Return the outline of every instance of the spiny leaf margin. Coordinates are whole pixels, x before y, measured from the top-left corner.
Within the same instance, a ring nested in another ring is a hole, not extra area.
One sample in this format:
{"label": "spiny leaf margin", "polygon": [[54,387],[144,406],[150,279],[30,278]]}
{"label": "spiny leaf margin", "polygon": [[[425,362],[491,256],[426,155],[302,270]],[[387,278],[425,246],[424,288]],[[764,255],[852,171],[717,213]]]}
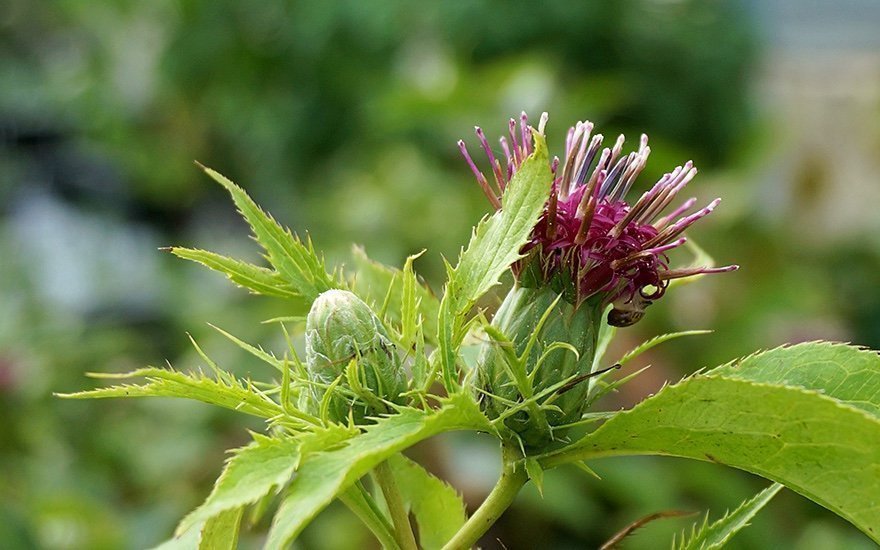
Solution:
{"label": "spiny leaf margin", "polygon": [[72,393],[60,393],[55,395],[63,398],[82,399],[128,397],[175,397],[195,400],[263,418],[273,418],[283,412],[279,405],[248,382],[240,381],[229,375],[216,379],[210,378],[200,372],[192,375],[169,369],[154,367],[146,367],[122,374],[90,373],[93,378],[114,379],[146,378],[147,384],[124,384]]}
{"label": "spiny leaf margin", "polygon": [[708,520],[708,513],[698,530],[696,523],[692,528],[690,535],[682,534],[680,541],[673,539],[672,548],[676,550],[711,550],[722,548],[727,542],[731,538],[742,529],[749,525],[749,521],[785,486],[778,483],[774,483],[743,503],[732,512],[728,512],[721,518],[709,525]]}
{"label": "spiny leaf margin", "polygon": [[274,218],[259,207],[241,187],[214,170],[199,164],[203,171],[228,191],[241,214],[250,225],[256,240],[266,250],[269,261],[277,271],[309,305],[321,293],[327,290],[345,287],[336,277],[327,273],[323,259],[317,256],[310,240],[304,242],[278,223]]}
{"label": "spiny leaf margin", "polygon": [[816,341],[784,346],[756,353],[710,370],[707,374],[752,381],[801,387],[822,393],[880,418],[880,356],[877,351],[836,342]]}

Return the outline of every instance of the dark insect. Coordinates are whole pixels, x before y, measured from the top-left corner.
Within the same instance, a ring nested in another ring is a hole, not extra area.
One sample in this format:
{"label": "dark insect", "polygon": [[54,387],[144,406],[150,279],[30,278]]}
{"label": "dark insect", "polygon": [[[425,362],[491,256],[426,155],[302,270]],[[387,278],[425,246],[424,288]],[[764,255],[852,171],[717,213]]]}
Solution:
{"label": "dark insect", "polygon": [[621,301],[615,302],[612,310],[608,313],[607,320],[609,325],[617,327],[627,327],[636,323],[641,320],[645,313],[645,309],[653,302],[645,298],[639,293],[637,293],[631,300],[625,302]]}

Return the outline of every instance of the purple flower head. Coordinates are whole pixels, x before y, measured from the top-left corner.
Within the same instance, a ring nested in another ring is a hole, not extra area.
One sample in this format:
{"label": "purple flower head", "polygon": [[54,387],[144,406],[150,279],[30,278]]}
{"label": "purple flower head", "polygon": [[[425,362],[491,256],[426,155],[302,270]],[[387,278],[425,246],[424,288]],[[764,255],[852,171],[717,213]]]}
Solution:
{"label": "purple flower head", "polygon": [[[552,180],[548,184],[550,191],[543,213],[522,251],[524,257],[512,267],[518,281],[523,286],[553,285],[577,306],[589,299],[601,305],[614,304],[608,320],[614,326],[627,326],[639,321],[648,304],[664,295],[671,279],[736,270],[739,266],[670,268],[667,252],[685,243],[684,231],[692,224],[712,211],[721,200],[716,199],[702,209],[691,212],[697,199],[688,199],[667,214],[663,214],[697,172],[690,161],[666,174],[632,204],[624,199],[645,166],[650,152],[647,135],[642,135],[637,151],[623,154],[624,136],[619,136],[612,148],[603,147],[603,135],[594,135],[592,122],[579,122],[568,131],[563,159],[554,158],[551,164]],[[490,182],[477,166],[463,142],[459,140],[459,147],[485,194],[496,209],[501,207],[500,197],[516,172],[533,150],[532,132],[544,133],[547,117],[544,113],[536,130],[529,126],[526,114],[522,113],[519,124],[512,118],[509,122],[509,136],[499,139],[503,156],[496,158],[481,128],[476,127],[476,135],[491,164],[494,181]]]}

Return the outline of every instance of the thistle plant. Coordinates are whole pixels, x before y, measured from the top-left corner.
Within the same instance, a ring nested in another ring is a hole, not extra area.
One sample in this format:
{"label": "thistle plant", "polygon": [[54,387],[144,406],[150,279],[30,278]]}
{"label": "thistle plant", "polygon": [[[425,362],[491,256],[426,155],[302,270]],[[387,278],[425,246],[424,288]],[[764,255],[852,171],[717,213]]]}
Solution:
{"label": "thistle plant", "polygon": [[[669,270],[667,252],[686,243],[681,235],[690,225],[711,212],[721,199],[694,213],[684,216],[697,200],[689,199],[665,216],[659,217],[696,173],[691,161],[667,174],[630,206],[624,199],[645,165],[651,151],[643,134],[637,151],[621,156],[625,137],[621,135],[612,148],[602,148],[603,135],[592,136],[593,123],[580,121],[568,131],[563,160],[554,157],[550,167],[552,182],[544,209],[521,252],[522,256],[512,267],[516,282],[493,319],[491,332],[503,343],[506,334],[519,357],[515,359],[500,345],[487,345],[476,370],[479,391],[489,417],[504,415],[511,401],[528,399],[565,379],[566,385],[509,418],[507,424],[529,447],[540,447],[562,436],[559,426],[577,421],[585,411],[599,332],[606,307],[608,324],[619,328],[635,324],[644,314],[645,308],[665,293],[669,280],[737,270],[735,265],[718,268],[702,265]],[[505,163],[496,158],[481,128],[475,130],[492,168],[494,188],[476,165],[462,140],[458,145],[491,204],[501,209],[500,197],[526,159],[534,153],[527,117],[523,112],[518,129],[515,120],[509,120],[509,139],[500,138]],[[547,119],[545,112],[537,130],[542,135]],[[552,409],[540,404],[555,401]]]}
{"label": "thistle plant", "polygon": [[[546,114],[534,129],[524,114],[495,150],[478,127],[477,138],[488,159],[476,163],[463,142],[458,145],[495,211],[479,222],[455,266],[447,264],[447,279],[439,298],[416,276],[413,255],[398,269],[378,264],[355,248],[354,271],[330,270],[310,240],[299,239],[256,205],[242,189],[208,167],[206,173],[226,188],[265,252],[268,268],[202,250],[174,246],[172,254],[207,266],[254,293],[287,301],[291,316],[278,320],[291,345],[274,353],[221,332],[268,367],[265,382],[238,379],[195,346],[211,374],[148,367],[123,375],[94,375],[100,378],[143,380],[64,396],[80,398],[169,396],[193,399],[264,419],[265,431],[233,454],[204,502],[180,522],[170,548],[234,548],[245,509],[273,510],[265,548],[286,548],[325,507],[337,498],[355,514],[385,548],[471,548],[508,508],[526,482],[541,486],[545,469],[574,466],[591,474],[588,462],[608,456],[663,455],[711,461],[754,473],[775,482],[733,511],[710,523],[708,516],[670,543],[677,548],[721,547],[785,486],[844,517],[873,540],[880,543],[880,357],[874,352],[843,344],[814,342],[760,352],[668,385],[630,410],[596,410],[597,400],[640,373],[621,371],[648,349],[670,339],[705,332],[697,331],[658,335],[613,361],[604,356],[617,330],[640,321],[651,304],[670,290],[671,281],[736,270],[736,266],[714,267],[708,256],[686,240],[685,231],[715,208],[717,201],[694,211],[695,200],[675,201],[697,172],[689,162],[673,170],[628,203],[650,151],[645,135],[634,152],[625,154],[623,137],[608,148],[589,122],[577,123],[568,133],[561,159],[550,159],[545,139]],[[469,512],[455,489],[403,454],[419,441],[450,431],[485,432],[498,440],[502,474],[482,505]],[[509,269],[515,280],[495,313],[474,306],[497,285]],[[673,266],[668,255],[675,248],[697,251],[691,264]],[[621,527],[611,546],[650,518],[672,514],[660,512]],[[481,347],[475,364],[468,363],[463,352],[467,336]]]}

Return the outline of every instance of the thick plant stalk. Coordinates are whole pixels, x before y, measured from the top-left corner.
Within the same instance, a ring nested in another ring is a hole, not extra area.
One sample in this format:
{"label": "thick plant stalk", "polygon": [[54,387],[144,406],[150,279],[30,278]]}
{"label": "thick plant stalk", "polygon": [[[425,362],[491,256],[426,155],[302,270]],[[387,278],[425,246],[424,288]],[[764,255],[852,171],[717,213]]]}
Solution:
{"label": "thick plant stalk", "polygon": [[444,546],[442,550],[465,550],[471,548],[488,530],[500,517],[513,502],[520,490],[528,480],[528,475],[521,460],[522,456],[519,450],[511,444],[505,442],[502,447],[502,470],[500,478],[493,489],[481,505],[452,539]]}

